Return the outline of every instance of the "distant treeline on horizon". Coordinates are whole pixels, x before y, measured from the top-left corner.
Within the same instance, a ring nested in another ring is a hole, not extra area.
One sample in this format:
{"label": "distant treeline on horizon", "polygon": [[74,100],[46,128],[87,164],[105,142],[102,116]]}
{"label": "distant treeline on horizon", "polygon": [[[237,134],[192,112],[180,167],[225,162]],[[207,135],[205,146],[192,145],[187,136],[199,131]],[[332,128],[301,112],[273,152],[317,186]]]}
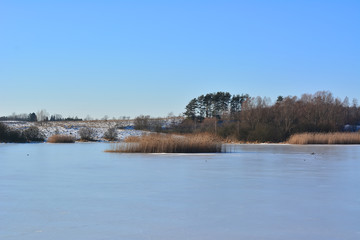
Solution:
{"label": "distant treeline on horizon", "polygon": [[38,117],[36,113],[31,113],[29,114],[14,114],[10,116],[4,116],[0,117],[0,121],[27,121],[31,122],[44,121],[83,121],[83,119],[77,117],[70,117],[64,118],[57,114],[55,115],[51,115],[50,118],[47,116],[45,116],[40,119]]}
{"label": "distant treeline on horizon", "polygon": [[[42,110],[35,113],[35,112],[27,114],[25,113],[19,114],[13,113],[12,115],[8,116],[2,116],[0,117],[0,121],[27,121],[31,122],[58,121],[84,121],[97,120],[99,119],[94,119],[89,116],[89,115],[85,118],[80,118],[76,116],[74,117],[64,117],[63,118],[61,114],[54,114],[50,115],[46,110]],[[111,119],[114,120],[128,120],[131,118],[127,116],[122,116],[117,119],[113,118]],[[102,118],[98,120],[109,120],[110,118],[106,115]]]}
{"label": "distant treeline on horizon", "polygon": [[[276,103],[271,103],[270,99],[266,97],[252,97],[247,94],[238,94],[232,95],[227,92],[222,92],[210,93],[193,98],[185,107],[184,118],[172,116],[167,118],[171,120],[166,123],[164,119],[141,115],[135,118],[133,122],[135,129],[162,132],[193,133],[205,132],[217,135],[225,139],[241,141],[260,142],[279,142],[286,141],[292,134],[307,132],[327,132],[358,131],[360,124],[360,108],[355,98],[351,105],[347,97],[345,99],[335,98],[332,93],[325,91],[320,91],[313,94],[302,94],[301,97],[293,96],[278,96]],[[49,115],[44,109],[36,113],[18,115],[14,114],[8,117],[1,117],[0,120],[43,121],[83,121],[79,118],[62,118],[60,114]],[[107,115],[101,120],[108,120]],[[129,120],[129,118],[125,117],[121,120]]]}
{"label": "distant treeline on horizon", "polygon": [[273,105],[268,97],[251,97],[247,94],[237,95],[232,95],[227,92],[223,92],[211,93],[194,98],[187,104],[185,115],[187,119],[178,128],[184,132],[212,132],[224,138],[228,138],[241,141],[278,142],[284,141],[289,138],[292,134],[304,132],[326,132],[349,131],[356,131],[360,122],[360,109],[355,98],[351,106],[347,97],[343,100],[333,97],[332,93],[325,91],[320,91],[313,94],[304,94],[300,97],[292,96],[283,97],[279,96]]}

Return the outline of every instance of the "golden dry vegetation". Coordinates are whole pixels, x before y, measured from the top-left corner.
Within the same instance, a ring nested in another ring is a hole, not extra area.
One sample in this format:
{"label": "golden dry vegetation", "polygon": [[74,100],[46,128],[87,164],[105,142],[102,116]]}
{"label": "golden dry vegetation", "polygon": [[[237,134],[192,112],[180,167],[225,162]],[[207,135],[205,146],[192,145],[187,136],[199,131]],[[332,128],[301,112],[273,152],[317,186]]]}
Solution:
{"label": "golden dry vegetation", "polygon": [[215,137],[209,134],[201,134],[181,135],[159,134],[152,134],[139,137],[131,137],[125,140],[125,143],[121,143],[114,145],[113,149],[106,151],[109,152],[115,152],[138,153],[212,153],[221,152],[222,147],[222,143]]}
{"label": "golden dry vegetation", "polygon": [[288,143],[293,144],[360,144],[360,133],[349,133],[336,132],[332,133],[303,133],[295,134],[290,137],[288,141]]}
{"label": "golden dry vegetation", "polygon": [[67,135],[51,135],[53,136],[49,137],[47,142],[52,143],[73,143],[75,142],[75,138],[73,136]]}

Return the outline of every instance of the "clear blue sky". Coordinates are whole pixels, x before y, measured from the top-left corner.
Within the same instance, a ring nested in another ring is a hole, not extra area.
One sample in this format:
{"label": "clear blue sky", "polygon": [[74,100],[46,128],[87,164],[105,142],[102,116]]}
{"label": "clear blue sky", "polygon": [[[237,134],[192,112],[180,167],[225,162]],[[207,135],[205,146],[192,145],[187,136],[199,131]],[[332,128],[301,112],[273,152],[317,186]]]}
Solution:
{"label": "clear blue sky", "polygon": [[331,91],[336,97],[360,98],[360,1],[333,0],[289,1],[195,1],[93,1],[89,0],[79,1],[33,1],[0,0],[0,116],[16,113],[29,113],[44,109],[51,113],[58,113],[64,116],[72,116],[102,118],[105,114],[112,117],[141,115],[166,116],[170,111],[176,115],[183,112],[186,104],[193,98],[210,92],[227,91],[233,94],[247,93],[253,96],[268,96],[274,101],[278,95],[291,96],[323,90]]}

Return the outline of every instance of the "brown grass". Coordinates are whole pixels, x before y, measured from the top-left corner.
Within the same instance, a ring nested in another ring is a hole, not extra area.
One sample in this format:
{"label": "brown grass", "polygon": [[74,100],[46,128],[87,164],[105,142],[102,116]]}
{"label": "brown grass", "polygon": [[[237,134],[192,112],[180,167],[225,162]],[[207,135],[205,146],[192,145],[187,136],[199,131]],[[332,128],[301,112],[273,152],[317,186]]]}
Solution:
{"label": "brown grass", "polygon": [[[183,135],[181,136],[177,135],[151,134],[150,135],[146,135],[136,138],[132,138],[125,141],[127,143],[122,143],[114,145],[113,149],[106,151],[109,152],[115,152],[138,153],[210,153],[221,152],[222,145],[220,141],[208,134],[194,135]],[[131,140],[136,141],[130,143],[130,139]]]}
{"label": "brown grass", "polygon": [[136,136],[129,136],[125,138],[124,141],[124,142],[129,143],[131,143],[140,142],[141,138],[142,137]]}
{"label": "brown grass", "polygon": [[360,133],[345,133],[338,132],[334,133],[307,133],[295,134],[290,137],[288,141],[288,143],[293,144],[360,144]]}
{"label": "brown grass", "polygon": [[75,142],[75,138],[73,136],[67,135],[53,135],[49,137],[47,142],[52,143],[73,143]]}

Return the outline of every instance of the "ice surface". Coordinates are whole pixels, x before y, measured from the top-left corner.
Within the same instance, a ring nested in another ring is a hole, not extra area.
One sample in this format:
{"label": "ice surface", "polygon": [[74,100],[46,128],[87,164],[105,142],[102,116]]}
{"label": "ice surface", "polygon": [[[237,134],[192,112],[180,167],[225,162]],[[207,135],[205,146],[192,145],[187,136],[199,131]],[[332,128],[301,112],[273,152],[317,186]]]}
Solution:
{"label": "ice surface", "polygon": [[232,145],[232,153],[198,155],[194,154],[121,154],[102,152],[112,146],[108,143],[76,143],[69,144],[0,144],[0,239],[12,240],[115,239],[141,239],[174,240],[181,239],[236,240],[240,239],[293,240],[344,239],[351,240],[360,239],[360,146],[302,146],[280,145]]}

